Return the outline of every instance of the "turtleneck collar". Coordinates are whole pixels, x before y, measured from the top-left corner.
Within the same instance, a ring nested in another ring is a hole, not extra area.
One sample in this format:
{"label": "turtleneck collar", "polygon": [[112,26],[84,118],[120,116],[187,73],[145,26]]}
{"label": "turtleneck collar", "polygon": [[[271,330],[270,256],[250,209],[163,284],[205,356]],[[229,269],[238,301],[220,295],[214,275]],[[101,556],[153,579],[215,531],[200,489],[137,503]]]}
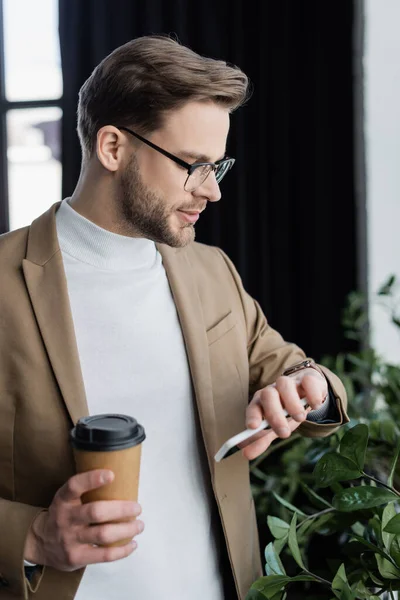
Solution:
{"label": "turtleneck collar", "polygon": [[56,215],[57,233],[61,250],[77,260],[91,265],[100,269],[111,270],[150,269],[157,261],[157,250],[154,242],[144,238],[134,238],[113,233],[100,227],[80,214],[72,208],[67,197],[61,204]]}

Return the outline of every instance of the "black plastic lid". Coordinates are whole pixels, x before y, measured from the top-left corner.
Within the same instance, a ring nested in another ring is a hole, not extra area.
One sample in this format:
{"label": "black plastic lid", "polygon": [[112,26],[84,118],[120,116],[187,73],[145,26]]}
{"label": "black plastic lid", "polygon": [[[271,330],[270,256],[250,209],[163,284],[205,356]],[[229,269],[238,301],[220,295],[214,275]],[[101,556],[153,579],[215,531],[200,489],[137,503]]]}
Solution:
{"label": "black plastic lid", "polygon": [[135,446],[143,442],[146,436],[144,429],[135,419],[129,416],[120,414],[104,414],[80,418],[70,433],[70,440],[73,447],[79,450],[92,451],[111,451],[124,449]]}

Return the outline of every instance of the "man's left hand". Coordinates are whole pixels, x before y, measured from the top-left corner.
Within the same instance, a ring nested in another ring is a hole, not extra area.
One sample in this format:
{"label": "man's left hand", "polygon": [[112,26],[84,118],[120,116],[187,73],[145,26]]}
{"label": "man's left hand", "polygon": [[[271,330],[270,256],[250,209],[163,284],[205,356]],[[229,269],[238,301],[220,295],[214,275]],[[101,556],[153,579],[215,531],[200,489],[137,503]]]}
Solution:
{"label": "man's left hand", "polygon": [[[305,419],[308,411],[319,408],[325,399],[328,393],[327,381],[316,369],[308,368],[292,375],[279,377],[276,382],[256,392],[246,410],[246,427],[256,429],[264,418],[270,423],[271,429],[257,433],[250,443],[242,450],[243,454],[247,459],[251,460],[262,454],[276,438],[288,438],[291,434]],[[309,408],[305,409],[301,401],[302,398],[306,398]],[[284,410],[289,414],[289,418],[285,417]]]}

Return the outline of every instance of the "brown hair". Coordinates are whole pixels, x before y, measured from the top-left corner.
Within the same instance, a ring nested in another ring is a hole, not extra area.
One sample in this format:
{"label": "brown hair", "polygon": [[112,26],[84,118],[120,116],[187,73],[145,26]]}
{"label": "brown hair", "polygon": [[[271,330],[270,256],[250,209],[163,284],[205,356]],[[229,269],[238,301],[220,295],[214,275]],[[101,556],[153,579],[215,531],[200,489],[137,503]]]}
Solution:
{"label": "brown hair", "polygon": [[98,65],[83,85],[79,93],[78,112],[78,133],[82,148],[84,161],[90,157],[95,146],[97,132],[103,125],[129,126],[134,127],[143,134],[147,134],[159,128],[166,113],[171,110],[179,108],[189,100],[211,100],[227,108],[231,112],[241,106],[249,96],[249,82],[247,76],[237,67],[223,61],[201,56],[172,38],[167,36],[154,35],[137,38],[117,48]]}

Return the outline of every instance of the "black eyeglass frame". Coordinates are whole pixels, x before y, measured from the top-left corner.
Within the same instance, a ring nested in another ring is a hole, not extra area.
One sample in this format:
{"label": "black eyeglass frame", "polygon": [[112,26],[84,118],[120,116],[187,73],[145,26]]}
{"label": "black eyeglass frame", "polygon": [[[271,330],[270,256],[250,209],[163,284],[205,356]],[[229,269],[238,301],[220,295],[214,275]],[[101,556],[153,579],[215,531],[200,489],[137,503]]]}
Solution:
{"label": "black eyeglass frame", "polygon": [[[190,164],[146,139],[125,126],[119,126],[118,129],[127,132],[147,145],[165,156],[187,170],[188,176],[184,185],[184,190],[189,178],[197,168],[207,166],[211,167],[211,169],[204,179],[197,187],[198,187],[204,183],[211,171],[216,172],[216,179],[218,184],[225,175],[232,167],[235,162],[235,158],[226,157],[215,162],[203,162]],[[226,164],[227,168],[223,170],[220,178],[218,178],[218,169],[222,164]]]}

